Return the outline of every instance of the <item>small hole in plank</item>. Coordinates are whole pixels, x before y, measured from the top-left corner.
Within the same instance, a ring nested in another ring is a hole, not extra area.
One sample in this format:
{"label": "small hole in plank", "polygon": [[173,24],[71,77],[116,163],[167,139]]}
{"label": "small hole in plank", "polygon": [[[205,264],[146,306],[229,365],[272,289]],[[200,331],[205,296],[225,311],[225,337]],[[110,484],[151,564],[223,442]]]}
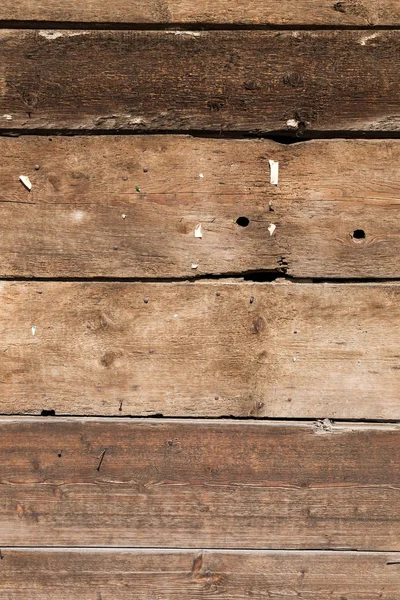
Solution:
{"label": "small hole in plank", "polygon": [[247,217],[242,217],[244,216],[240,217],[236,220],[236,224],[240,226],[241,227],[246,227],[249,225],[250,221]]}
{"label": "small hole in plank", "polygon": [[357,229],[353,231],[352,236],[353,239],[359,241],[365,239],[366,235],[364,230],[360,229]]}
{"label": "small hole in plank", "polygon": [[55,410],[51,409],[47,410],[48,409],[43,409],[41,412],[41,416],[55,416]]}

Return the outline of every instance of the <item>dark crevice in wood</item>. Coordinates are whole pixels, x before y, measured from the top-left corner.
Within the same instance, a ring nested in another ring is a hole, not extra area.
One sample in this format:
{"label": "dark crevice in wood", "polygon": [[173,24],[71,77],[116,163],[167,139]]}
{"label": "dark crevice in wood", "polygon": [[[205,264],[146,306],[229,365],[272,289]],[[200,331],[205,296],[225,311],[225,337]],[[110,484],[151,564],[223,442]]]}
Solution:
{"label": "dark crevice in wood", "polygon": [[167,22],[153,23],[143,22],[139,23],[95,22],[50,21],[0,20],[0,29],[37,29],[42,30],[46,29],[53,30],[105,30],[124,31],[128,30],[135,31],[167,31],[171,30],[190,31],[287,31],[295,30],[304,31],[334,31],[338,30],[373,31],[400,30],[400,24],[386,25],[324,25],[318,24],[314,25],[301,23],[282,24],[220,23],[194,22]]}
{"label": "dark crevice in wood", "polygon": [[33,129],[5,128],[0,130],[0,137],[40,136],[49,137],[102,136],[114,136],[118,135],[131,136],[154,136],[161,135],[190,136],[195,138],[218,139],[260,139],[273,141],[284,145],[301,143],[313,140],[347,139],[352,140],[381,140],[400,139],[400,131],[391,131],[379,130],[373,131],[347,130],[321,131],[315,130],[289,131],[285,130],[275,131],[225,130],[196,130],[186,129],[178,130],[156,129],[146,130],[134,129],[62,129]]}
{"label": "dark crevice in wood", "polygon": [[258,271],[229,272],[217,274],[212,273],[192,276],[187,275],[180,277],[112,277],[106,276],[84,277],[45,277],[23,276],[10,276],[0,275],[0,282],[4,281],[9,282],[28,282],[37,283],[41,282],[60,283],[142,283],[149,284],[153,283],[157,284],[164,283],[194,283],[197,281],[221,281],[222,284],[226,279],[230,282],[234,280],[261,283],[268,283],[272,282],[283,283],[287,282],[299,284],[357,284],[396,283],[400,282],[400,277],[382,278],[378,277],[342,278],[322,278],[298,277],[285,274],[282,268],[282,272]]}
{"label": "dark crevice in wood", "polygon": [[[323,549],[318,548],[312,549],[297,548],[284,549],[280,548],[276,549],[241,548],[205,547],[188,547],[150,546],[146,547],[138,546],[73,546],[41,546],[2,546],[2,552],[15,551],[37,551],[56,552],[63,551],[67,552],[72,551],[88,553],[99,551],[104,551],[111,553],[116,553],[122,551],[132,551],[136,553],[140,553],[153,552],[157,554],[164,552],[171,552],[171,554],[178,552],[188,552],[192,554],[203,552],[211,552],[225,554],[232,554],[238,552],[241,554],[254,554],[267,555],[276,553],[281,555],[294,554],[300,553],[304,556],[308,554],[315,553],[322,555],[336,554],[361,555],[369,555],[373,554],[384,555],[400,555],[400,551],[372,550],[360,550],[349,548],[339,549],[341,548]],[[400,564],[396,561],[388,561],[386,565]]]}
{"label": "dark crevice in wood", "polygon": [[[272,423],[279,423],[291,425],[300,424],[307,424],[322,429],[327,433],[330,433],[330,429],[336,425],[400,425],[400,421],[395,419],[391,420],[386,418],[382,419],[342,418],[329,419],[316,415],[314,419],[310,419],[310,417],[282,417],[256,416],[252,415],[246,416],[239,416],[230,414],[217,416],[201,416],[197,417],[192,415],[188,416],[181,415],[177,416],[159,413],[144,415],[125,414],[125,415],[118,414],[114,415],[94,414],[57,413],[53,410],[48,411],[42,411],[41,414],[30,414],[18,412],[8,413],[0,413],[0,418],[14,417],[19,418],[39,419],[45,413],[52,413],[47,415],[50,419],[72,419],[76,420],[87,419],[93,420],[97,419],[102,420],[126,420],[147,421],[151,420],[164,421],[194,421],[198,422],[209,421],[237,421],[257,423],[257,422]],[[106,448],[98,458],[101,462],[107,449]]]}

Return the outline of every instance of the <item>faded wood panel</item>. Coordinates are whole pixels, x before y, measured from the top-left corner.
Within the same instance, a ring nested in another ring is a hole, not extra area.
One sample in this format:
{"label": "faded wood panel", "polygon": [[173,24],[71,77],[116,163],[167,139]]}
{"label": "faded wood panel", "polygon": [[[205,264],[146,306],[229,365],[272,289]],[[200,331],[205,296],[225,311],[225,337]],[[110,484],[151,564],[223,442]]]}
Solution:
{"label": "faded wood panel", "polygon": [[107,420],[25,419],[20,420],[4,419],[0,421],[0,512],[1,538],[3,546],[102,546],[283,549],[360,549],[398,551],[400,547],[400,460],[400,429],[398,425],[387,426],[257,423],[227,421]]}
{"label": "faded wood panel", "polygon": [[40,4],[27,0],[4,0],[0,9],[0,20],[7,21],[98,22],[123,23],[155,23],[224,24],[317,25],[346,26],[400,25],[400,10],[397,0],[366,0],[362,2],[351,0],[342,0],[338,2],[334,0],[303,0],[276,2],[272,0],[250,0],[244,4],[238,0],[203,0],[197,3],[190,0],[132,0],[128,3],[121,0],[110,2],[99,0],[95,3],[70,0],[67,4],[61,0],[41,0]]}
{"label": "faded wood panel", "polygon": [[[341,140],[313,141],[291,145],[282,145],[266,140],[226,140],[193,138],[185,136],[126,136],[52,138],[51,137],[0,138],[0,275],[10,277],[192,277],[205,274],[234,273],[256,270],[284,271],[295,277],[400,277],[400,238],[398,228],[400,204],[400,182],[398,172],[400,145],[398,140],[372,141]],[[280,161],[279,186],[270,185],[269,159]],[[32,184],[30,193],[19,180],[20,175],[28,176]],[[242,215],[250,220],[248,227],[241,227],[236,222]],[[365,231],[365,239],[353,239],[355,230]],[[197,225],[202,227],[202,239],[194,237]],[[271,236],[271,223],[276,227]]]}
{"label": "faded wood panel", "polygon": [[0,127],[8,128],[168,130],[194,129],[271,131],[304,129],[324,131],[331,130],[398,131],[400,127],[398,112],[400,97],[398,78],[400,63],[400,31],[266,31],[217,31],[180,33],[161,31],[36,31],[3,30],[1,34],[0,73],[0,116]]}
{"label": "faded wood panel", "polygon": [[2,283],[0,297],[0,353],[0,412],[4,414],[39,414],[43,409],[69,415],[242,416],[304,418],[400,419],[400,368],[398,343],[400,338],[400,286],[395,284],[270,284],[218,282],[190,284],[94,283]]}
{"label": "faded wood panel", "polygon": [[49,550],[5,549],[2,552],[0,594],[0,600],[48,600],[56,597],[60,600],[91,600],[95,599],[138,600],[145,598],[162,598],[166,600],[179,600],[193,598],[210,598],[216,594],[223,600],[241,600],[248,597],[267,598],[274,600],[295,596],[309,600],[331,600],[337,598],[372,600],[396,600],[400,586],[400,555],[395,553],[311,552],[296,552],[194,551],[108,550]]}

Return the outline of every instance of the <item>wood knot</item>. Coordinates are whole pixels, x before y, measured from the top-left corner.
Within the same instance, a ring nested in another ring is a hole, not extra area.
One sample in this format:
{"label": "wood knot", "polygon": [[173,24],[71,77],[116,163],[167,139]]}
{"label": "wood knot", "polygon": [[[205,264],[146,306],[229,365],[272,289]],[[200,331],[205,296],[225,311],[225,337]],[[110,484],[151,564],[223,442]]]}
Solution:
{"label": "wood knot", "polygon": [[291,87],[300,87],[304,85],[304,80],[302,75],[298,73],[292,73],[285,75],[283,78],[283,83]]}
{"label": "wood knot", "polygon": [[266,325],[265,322],[264,318],[261,316],[257,316],[253,321],[253,323],[254,333],[259,334],[261,334],[264,330]]}
{"label": "wood knot", "polygon": [[100,361],[103,367],[110,367],[114,361],[116,357],[116,355],[114,352],[110,351],[108,351],[101,357]]}

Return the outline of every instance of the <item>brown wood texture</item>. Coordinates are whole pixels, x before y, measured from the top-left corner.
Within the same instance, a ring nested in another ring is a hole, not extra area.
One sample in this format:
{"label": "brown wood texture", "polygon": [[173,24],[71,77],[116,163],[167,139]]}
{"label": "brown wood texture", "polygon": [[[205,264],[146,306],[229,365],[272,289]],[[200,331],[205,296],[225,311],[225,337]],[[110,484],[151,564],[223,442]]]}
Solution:
{"label": "brown wood texture", "polygon": [[43,409],[66,415],[92,415],[237,416],[303,418],[400,419],[400,361],[398,344],[400,337],[400,286],[396,284],[274,284],[228,283],[220,281],[194,284],[50,283],[2,283],[0,295],[1,308],[0,323],[0,414],[40,414]]}
{"label": "brown wood texture", "polygon": [[349,600],[397,600],[400,587],[400,555],[395,553],[311,552],[178,551],[114,550],[51,550],[3,549],[3,560],[0,564],[0,600],[7,600],[79,600],[141,600],[145,598],[171,600],[195,598],[212,598],[217,595],[222,600],[240,600],[250,597],[278,600],[294,597],[310,600],[330,600],[342,598]]}
{"label": "brown wood texture", "polygon": [[[34,137],[0,138],[0,275],[8,277],[194,277],[198,275],[238,273],[255,270],[283,271],[298,277],[400,277],[400,238],[398,229],[400,186],[398,171],[400,144],[398,140],[366,141],[348,140],[312,141],[291,145],[284,145],[266,140],[224,140],[162,135],[158,136],[114,136],[59,138]],[[269,159],[279,161],[279,186],[270,185]],[[19,175],[29,176],[32,185],[30,193],[20,182]],[[242,215],[251,221],[247,227],[238,226],[236,222]],[[365,239],[353,239],[353,232],[359,229],[365,231]],[[197,225],[202,227],[202,239],[194,237]],[[271,223],[277,227],[271,236]]]}
{"label": "brown wood texture", "polygon": [[43,0],[36,2],[29,0],[3,0],[0,10],[0,20],[7,21],[97,22],[123,23],[169,23],[232,24],[311,25],[349,26],[400,25],[400,8],[397,0],[298,0],[294,1],[252,0],[244,3],[239,0],[203,0],[196,2],[189,0],[132,0],[128,2],[99,0],[95,2],[80,2],[76,0],[69,0],[67,4],[61,0]]}
{"label": "brown wood texture", "polygon": [[135,420],[68,420],[61,418],[37,419],[26,417],[20,420],[4,419],[0,421],[0,529],[2,546],[99,546],[278,549],[350,549],[400,551],[400,460],[400,429],[398,425],[370,426],[266,422]]}
{"label": "brown wood texture", "polygon": [[3,30],[0,34],[0,104],[0,128],[45,129],[178,130],[187,129],[265,131],[296,130],[325,131],[329,130],[396,131],[400,130],[398,77],[400,62],[400,31],[202,31],[185,33],[169,31],[57,31]]}

